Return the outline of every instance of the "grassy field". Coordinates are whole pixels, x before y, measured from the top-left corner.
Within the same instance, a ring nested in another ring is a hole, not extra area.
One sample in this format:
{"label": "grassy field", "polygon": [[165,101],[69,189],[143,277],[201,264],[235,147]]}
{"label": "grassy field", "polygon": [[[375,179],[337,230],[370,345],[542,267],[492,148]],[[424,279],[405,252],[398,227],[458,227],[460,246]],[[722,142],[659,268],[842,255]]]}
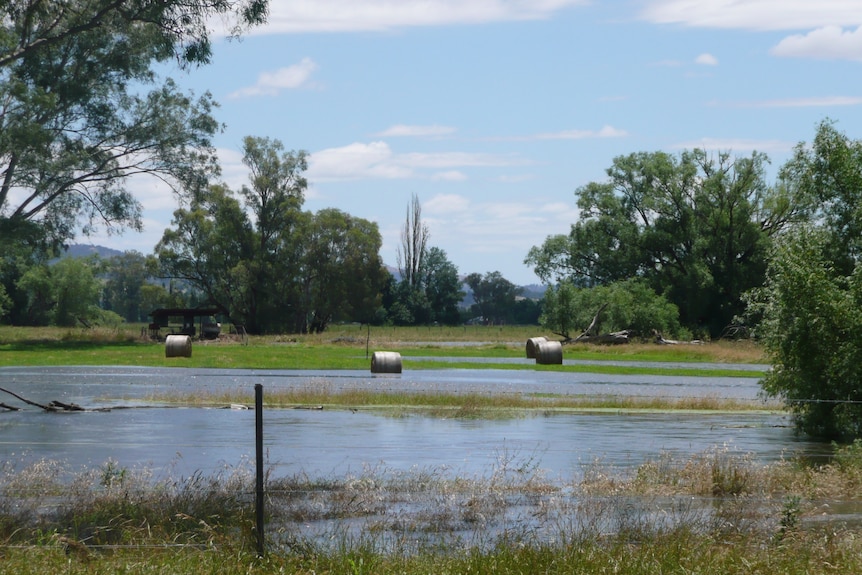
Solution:
{"label": "grassy field", "polygon": [[[518,365],[486,362],[488,358],[524,358],[526,339],[540,335],[553,339],[553,334],[542,334],[537,327],[510,326],[502,327],[469,326],[456,328],[442,327],[412,328],[337,326],[323,334],[307,335],[253,336],[244,341],[228,334],[217,341],[194,341],[192,358],[165,358],[165,344],[142,337],[141,326],[130,326],[120,329],[65,330],[56,328],[17,328],[0,325],[0,366],[65,365],[115,365],[271,369],[369,369],[370,353],[383,350],[400,352],[404,356],[430,358],[412,362],[405,360],[404,369],[433,369],[457,367],[479,369],[544,369],[609,373],[637,373],[667,375],[739,376],[760,377],[758,373],[731,369],[697,370],[684,368],[578,365],[554,366]],[[564,358],[568,360],[603,360],[690,363],[760,363],[764,361],[761,349],[751,342],[718,342],[700,345],[677,345],[633,344],[617,346],[564,345]],[[482,358],[483,362],[453,364],[442,361],[432,361],[434,357]]]}

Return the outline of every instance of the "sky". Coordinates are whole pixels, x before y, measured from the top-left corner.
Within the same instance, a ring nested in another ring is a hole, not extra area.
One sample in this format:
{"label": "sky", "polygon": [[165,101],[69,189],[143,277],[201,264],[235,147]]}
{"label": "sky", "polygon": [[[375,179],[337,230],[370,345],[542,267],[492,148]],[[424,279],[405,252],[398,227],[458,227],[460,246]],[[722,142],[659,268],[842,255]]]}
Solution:
{"label": "sky", "polygon": [[[550,235],[566,234],[578,218],[575,191],[590,182],[603,181],[615,157],[643,151],[678,153],[694,147],[746,157],[756,150],[770,157],[769,183],[798,143],[811,141],[821,120],[830,119],[851,139],[862,139],[862,9],[856,0],[365,0],[271,0],[268,23],[237,40],[219,39],[211,65],[189,71],[167,68],[158,71],[193,93],[211,92],[220,105],[214,114],[226,127],[215,139],[226,184],[236,190],[248,182],[240,151],[245,135],[280,140],[287,150],[305,150],[309,155],[305,209],[312,211],[333,207],[378,224],[383,240],[381,259],[393,267],[408,206],[415,193],[430,233],[429,246],[441,247],[462,274],[496,272],[520,286],[539,282],[523,258]],[[144,206],[144,232],[78,240],[151,254],[179,203],[166,186],[138,180],[130,185]],[[214,22],[217,35],[225,27]]]}

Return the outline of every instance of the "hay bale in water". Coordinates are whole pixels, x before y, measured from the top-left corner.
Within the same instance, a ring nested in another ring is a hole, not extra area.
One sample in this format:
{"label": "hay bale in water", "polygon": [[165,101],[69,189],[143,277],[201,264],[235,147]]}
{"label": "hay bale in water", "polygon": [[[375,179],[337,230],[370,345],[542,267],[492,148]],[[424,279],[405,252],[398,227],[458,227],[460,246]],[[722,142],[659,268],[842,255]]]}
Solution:
{"label": "hay bale in water", "polygon": [[192,344],[191,337],[187,335],[169,335],[166,337],[165,352],[167,358],[178,357],[192,357]]}
{"label": "hay bale in water", "polygon": [[526,356],[528,359],[532,359],[536,358],[536,349],[540,343],[548,341],[545,337],[534,337],[528,339],[526,343]]}
{"label": "hay bale in water", "polygon": [[371,363],[371,373],[402,373],[402,362],[400,353],[396,352],[382,351],[373,353]]}
{"label": "hay bale in water", "polygon": [[563,362],[563,355],[561,342],[556,341],[547,341],[539,343],[536,349],[536,364],[550,365],[552,364],[561,365]]}

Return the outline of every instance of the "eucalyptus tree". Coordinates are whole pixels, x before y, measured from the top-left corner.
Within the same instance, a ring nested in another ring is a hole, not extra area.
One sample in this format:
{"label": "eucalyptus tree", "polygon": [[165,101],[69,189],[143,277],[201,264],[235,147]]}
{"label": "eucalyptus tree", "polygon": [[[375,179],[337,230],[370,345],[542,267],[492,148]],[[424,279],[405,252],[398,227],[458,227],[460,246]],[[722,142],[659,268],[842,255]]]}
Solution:
{"label": "eucalyptus tree", "polygon": [[323,332],[332,320],[349,320],[367,323],[373,321],[381,304],[381,293],[388,275],[379,256],[382,240],[376,223],[331,208],[322,210],[315,214],[301,244],[303,248],[301,281],[303,285],[303,298],[300,307],[307,321],[302,331]]}
{"label": "eucalyptus tree", "polygon": [[493,324],[503,324],[511,321],[514,315],[515,298],[521,293],[522,289],[503,277],[500,271],[488,272],[483,275],[478,273],[472,273],[466,276],[465,281],[472,291],[474,301],[473,310],[481,316],[485,322]]}
{"label": "eucalyptus tree", "polygon": [[157,248],[162,275],[188,281],[235,323],[242,323],[251,333],[323,331],[331,321],[338,319],[369,321],[377,310],[385,274],[379,255],[381,240],[376,224],[334,209],[326,209],[314,214],[302,210],[307,182],[303,174],[307,168],[306,151],[285,151],[282,142],[266,138],[246,137],[243,144],[243,160],[249,170],[249,184],[236,193],[224,185],[212,186],[196,194],[189,205],[174,212],[173,227],[166,230]]}
{"label": "eucalyptus tree", "polygon": [[146,0],[13,0],[3,3],[0,36],[0,218],[38,222],[46,236],[60,244],[73,237],[82,217],[84,233],[100,224],[116,230],[141,228],[141,204],[125,185],[130,176],[150,173],[180,188],[197,188],[215,166],[210,138],[220,127],[211,114],[214,104],[209,93],[198,97],[183,94],[170,79],[160,83],[151,66],[171,59],[186,67],[208,63],[211,57],[210,19],[216,16],[232,17],[235,31],[264,22],[268,0],[167,0],[159,3]]}
{"label": "eucalyptus tree", "polygon": [[458,276],[458,268],[449,260],[445,251],[435,246],[429,249],[424,264],[424,272],[422,282],[432,321],[447,325],[454,325],[461,322],[459,306],[465,294],[462,288],[462,282]]}
{"label": "eucalyptus tree", "polygon": [[3,290],[12,301],[12,316],[24,302],[15,285],[31,264],[40,266],[80,232],[86,234],[100,226],[114,232],[142,229],[141,203],[128,186],[129,178],[146,173],[169,183],[177,192],[203,188],[209,175],[217,171],[211,138],[221,127],[212,115],[214,103],[210,94],[184,94],[172,80],[160,80],[152,69],[156,63],[174,62],[186,70],[208,63],[212,56],[212,22],[224,21],[230,36],[265,22],[269,0],[8,0],[0,3],[0,243],[11,248],[0,262]]}
{"label": "eucalyptus tree", "polygon": [[250,172],[250,186],[244,186],[238,195],[222,184],[197,192],[187,206],[174,211],[173,228],[166,230],[156,250],[163,276],[187,280],[224,313],[253,332],[276,330],[285,324],[292,302],[297,300],[300,287],[298,279],[303,235],[310,217],[301,210],[307,183],[302,174],[307,166],[305,151],[285,151],[281,142],[263,138],[246,137],[243,146],[243,160]]}

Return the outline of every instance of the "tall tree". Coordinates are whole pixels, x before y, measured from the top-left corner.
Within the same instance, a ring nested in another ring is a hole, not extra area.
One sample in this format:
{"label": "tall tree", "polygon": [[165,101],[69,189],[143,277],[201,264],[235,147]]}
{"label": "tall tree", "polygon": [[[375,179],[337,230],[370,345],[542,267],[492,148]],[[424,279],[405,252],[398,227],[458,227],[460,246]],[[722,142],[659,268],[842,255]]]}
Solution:
{"label": "tall tree", "polygon": [[780,237],[775,247],[763,289],[754,291],[750,297],[750,316],[761,320],[758,330],[773,367],[762,383],[767,394],[784,398],[794,413],[798,427],[808,434],[826,438],[848,440],[862,438],[862,272],[862,141],[852,140],[837,130],[832,122],[826,121],[819,126],[812,145],[799,144],[792,158],[782,167],[780,174],[784,185],[795,194],[807,199],[812,209],[811,222]]}
{"label": "tall tree", "polygon": [[163,275],[188,280],[226,315],[253,333],[323,331],[335,318],[367,321],[374,316],[385,275],[379,256],[381,241],[377,225],[334,209],[322,210],[316,214],[302,211],[305,187],[306,152],[286,152],[279,141],[262,138],[245,138],[244,143],[244,161],[250,170],[250,184],[235,195],[227,186],[213,186],[205,193],[198,193],[188,207],[174,212],[173,228],[166,230],[157,250]]}
{"label": "tall tree", "polygon": [[430,236],[430,232],[426,224],[422,220],[421,211],[421,204],[416,194],[413,194],[411,202],[408,206],[404,224],[401,233],[401,242],[396,254],[397,265],[402,281],[412,288],[416,289],[420,288],[424,273],[425,261],[427,254],[427,243]]}
{"label": "tall tree", "polygon": [[147,257],[136,251],[129,251],[110,258],[104,262],[105,278],[103,293],[103,308],[115,312],[129,322],[137,322],[146,320],[148,313],[155,308],[145,306],[142,296],[142,290],[150,278],[155,277],[157,262],[152,256]]}
{"label": "tall tree", "polygon": [[43,236],[58,245],[75,236],[82,217],[84,233],[101,224],[110,230],[141,229],[141,205],[124,184],[135,174],[152,174],[183,190],[199,189],[209,173],[216,169],[210,138],[220,127],[211,114],[214,103],[208,93],[198,98],[182,94],[170,79],[159,86],[151,65],[173,59],[188,67],[207,63],[211,56],[210,28],[213,16],[232,20],[235,33],[265,20],[268,0],[66,0],[12,0],[0,4],[0,179],[0,218],[14,222],[35,222]]}
{"label": "tall tree", "polygon": [[96,259],[87,259],[64,257],[51,266],[45,264],[32,266],[24,273],[19,281],[19,288],[27,297],[26,311],[29,325],[45,325],[49,324],[70,327],[83,323],[88,324],[100,316],[99,301],[101,293],[100,284],[96,277],[100,271],[101,263]]}
{"label": "tall tree", "polygon": [[487,323],[500,324],[511,321],[514,311],[515,298],[521,293],[521,289],[503,277],[499,270],[482,275],[478,273],[471,273],[465,279],[465,283],[472,289],[474,302],[473,308]]}
{"label": "tall tree", "polygon": [[785,186],[793,191],[795,198],[812,212],[811,218],[831,233],[827,257],[844,275],[849,275],[862,259],[862,140],[852,140],[839,130],[831,120],[825,120],[819,125],[812,144],[800,143],[795,149],[794,156],[780,169],[780,177]]}
{"label": "tall tree", "polygon": [[380,296],[386,275],[379,253],[382,242],[376,223],[353,217],[337,209],[324,209],[315,214],[308,233],[303,241],[304,249],[302,278],[306,300],[304,307],[307,311],[307,332],[323,332],[331,321],[338,319],[357,320],[370,323],[380,306]]}
{"label": "tall tree", "polygon": [[448,258],[445,251],[437,247],[431,247],[428,251],[425,261],[424,277],[422,283],[425,289],[425,294],[432,316],[432,320],[447,325],[454,325],[460,323],[461,319],[458,307],[464,296],[462,288],[462,283],[458,276],[458,269]]}

